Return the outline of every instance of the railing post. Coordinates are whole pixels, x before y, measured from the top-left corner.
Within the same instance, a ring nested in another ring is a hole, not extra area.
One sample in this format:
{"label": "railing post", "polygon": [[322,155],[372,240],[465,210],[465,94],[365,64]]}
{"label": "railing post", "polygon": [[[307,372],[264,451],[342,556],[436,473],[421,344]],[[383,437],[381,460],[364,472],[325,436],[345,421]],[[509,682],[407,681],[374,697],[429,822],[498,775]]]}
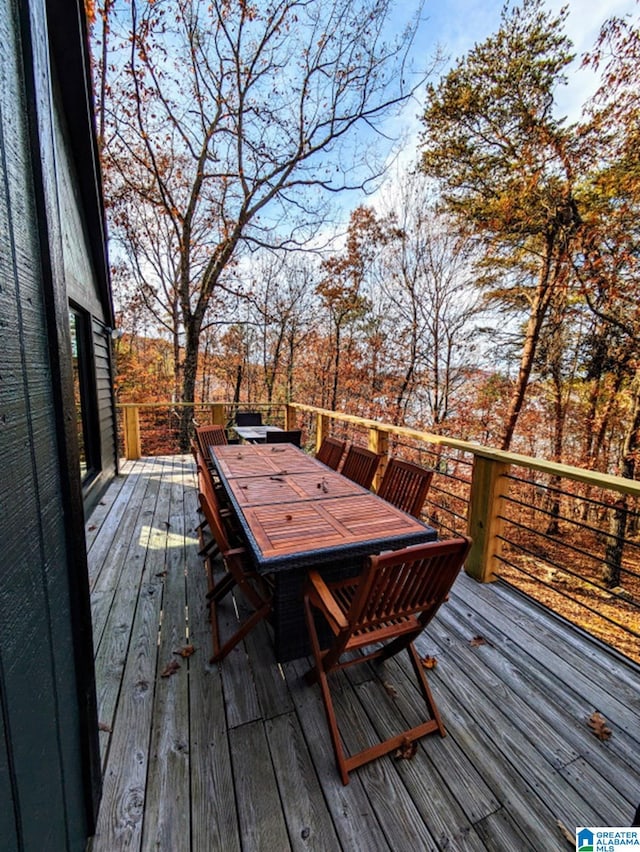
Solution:
{"label": "railing post", "polygon": [[287,404],[285,407],[285,430],[292,430],[296,428],[297,417],[295,408]]}
{"label": "railing post", "polygon": [[325,437],[329,434],[330,428],[330,419],[325,415],[318,413],[316,417],[315,451],[317,453]]}
{"label": "railing post", "polygon": [[212,425],[226,425],[225,405],[221,403],[210,403],[210,420]]}
{"label": "railing post", "polygon": [[123,410],[124,416],[124,438],[125,458],[128,460],[135,460],[141,457],[140,427],[139,420],[139,409],[137,405],[126,405]]}
{"label": "railing post", "polygon": [[474,462],[469,503],[468,526],[468,535],[473,539],[473,544],[465,564],[465,572],[480,582],[487,582],[495,580],[503,541],[500,537],[504,523],[500,517],[502,498],[508,495],[508,480],[506,476],[509,470],[510,465],[475,455]]}
{"label": "railing post", "polygon": [[389,440],[388,432],[379,430],[375,427],[369,428],[368,441],[368,448],[381,456],[381,461],[376,472],[372,485],[373,489],[377,490],[381,482],[387,464],[387,460]]}

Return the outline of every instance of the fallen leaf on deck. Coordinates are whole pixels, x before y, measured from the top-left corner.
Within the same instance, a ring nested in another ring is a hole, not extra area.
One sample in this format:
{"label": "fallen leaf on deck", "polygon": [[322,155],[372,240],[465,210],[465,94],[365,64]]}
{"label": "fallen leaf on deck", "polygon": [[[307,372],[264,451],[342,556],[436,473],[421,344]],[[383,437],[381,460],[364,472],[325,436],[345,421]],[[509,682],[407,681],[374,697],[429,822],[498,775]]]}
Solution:
{"label": "fallen leaf on deck", "polygon": [[165,667],[161,673],[161,677],[165,678],[169,677],[177,672],[180,668],[180,664],[175,660],[171,660]]}
{"label": "fallen leaf on deck", "polygon": [[93,531],[97,528],[96,525],[91,525],[87,528],[88,530],[89,531]]}
{"label": "fallen leaf on deck", "polygon": [[185,645],[178,650],[173,652],[174,654],[182,656],[183,658],[187,658],[195,653],[196,649],[193,645]]}
{"label": "fallen leaf on deck", "polygon": [[394,756],[401,759],[409,760],[413,759],[417,751],[417,747],[418,745],[416,741],[412,741],[405,739],[397,750],[395,751]]}
{"label": "fallen leaf on deck", "polygon": [[570,832],[568,828],[559,820],[556,820],[557,826],[562,834],[566,839],[569,843],[572,849],[575,849],[575,841],[576,843],[575,833]]}
{"label": "fallen leaf on deck", "polygon": [[422,666],[427,669],[433,669],[437,666],[438,662],[436,657],[431,656],[426,656],[421,659]]}
{"label": "fallen leaf on deck", "polygon": [[491,645],[491,643],[482,636],[474,636],[470,641],[470,646],[475,647],[483,645]]}
{"label": "fallen leaf on deck", "polygon": [[385,682],[383,684],[385,689],[390,696],[393,697],[397,697],[398,693],[396,689],[391,683]]}
{"label": "fallen leaf on deck", "polygon": [[608,739],[612,736],[612,731],[607,727],[606,720],[598,711],[596,711],[588,718],[588,724],[595,736],[604,741]]}
{"label": "fallen leaf on deck", "polygon": [[166,571],[158,572],[154,575],[157,577],[163,578],[166,577],[168,572],[165,570]]}
{"label": "fallen leaf on deck", "polygon": [[107,723],[99,722],[98,727],[99,731],[101,731],[111,733],[112,729]]}

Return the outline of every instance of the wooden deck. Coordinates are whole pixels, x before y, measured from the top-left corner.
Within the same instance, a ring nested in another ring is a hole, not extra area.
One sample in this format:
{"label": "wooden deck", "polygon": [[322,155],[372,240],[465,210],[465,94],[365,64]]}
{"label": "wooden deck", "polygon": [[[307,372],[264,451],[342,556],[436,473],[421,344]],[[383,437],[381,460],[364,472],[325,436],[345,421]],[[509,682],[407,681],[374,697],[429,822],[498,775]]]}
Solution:
{"label": "wooden deck", "polygon": [[[347,788],[341,784],[334,763],[318,690],[301,682],[306,660],[276,665],[267,625],[261,626],[220,665],[209,666],[210,640],[205,605],[205,575],[196,549],[197,498],[191,457],[171,456],[130,461],[87,523],[93,606],[98,701],[105,786],[93,852],[132,849],[205,852],[311,850],[490,850],[551,852],[573,848],[558,826],[629,825],[640,797],[640,670],[499,582],[483,587],[461,574],[450,599],[418,644],[420,652],[438,659],[429,677],[449,735],[424,738],[413,760],[386,757],[354,772]],[[386,664],[381,685],[373,669],[358,667],[342,674],[339,703],[347,712],[346,737],[357,741],[374,729],[387,730],[397,712],[414,715],[414,694],[402,660]],[[591,731],[586,720],[597,709],[605,717],[613,736],[602,742]],[[174,653],[189,643],[197,650],[186,660]],[[181,667],[169,678],[160,675],[171,660]]]}

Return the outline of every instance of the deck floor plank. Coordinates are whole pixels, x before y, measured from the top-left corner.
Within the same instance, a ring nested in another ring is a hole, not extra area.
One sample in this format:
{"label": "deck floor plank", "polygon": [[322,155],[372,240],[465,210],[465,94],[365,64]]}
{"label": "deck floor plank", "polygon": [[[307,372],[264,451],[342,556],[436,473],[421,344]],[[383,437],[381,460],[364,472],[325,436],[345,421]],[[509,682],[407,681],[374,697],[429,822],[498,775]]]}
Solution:
{"label": "deck floor plank", "polygon": [[195,489],[185,492],[185,516],[192,521],[189,533],[187,573],[188,606],[190,639],[195,649],[193,656],[188,659],[190,712],[191,838],[193,850],[224,850],[228,852],[240,852],[241,845],[226,720],[221,667],[208,665],[211,640],[205,601],[207,581],[203,562],[197,556],[198,548],[195,526],[197,519],[197,499]]}
{"label": "deck floor plank", "polygon": [[[559,688],[557,681],[550,676],[534,679],[519,650],[515,649],[513,657],[506,647],[483,648],[483,662],[511,691],[530,704],[533,712],[548,725],[554,728],[558,737],[564,738],[566,746],[589,762],[599,774],[615,789],[628,796],[638,784],[637,766],[630,766],[628,761],[638,752],[635,748],[629,749],[627,743],[619,743],[617,734],[605,744],[590,734],[586,721],[593,708],[583,698],[565,687]],[[451,636],[456,634],[457,616],[453,608],[442,612],[438,623],[433,625],[431,636],[437,633],[445,641],[451,641]],[[475,670],[479,670],[472,659],[467,658],[470,666]]]}
{"label": "deck floor plank", "polygon": [[[280,665],[273,659],[270,628],[262,623],[219,665],[210,665],[211,640],[205,600],[206,578],[196,539],[197,495],[192,457],[176,455],[128,463],[87,522],[88,561],[93,592],[94,640],[104,766],[104,791],[92,852],[110,852],[118,848],[237,852],[241,850],[469,850],[562,852],[568,847],[557,822],[573,831],[576,822],[629,825],[640,795],[640,719],[639,668],[499,582],[482,587],[461,574],[447,603],[418,643],[418,651],[439,661],[428,674],[448,735],[424,737],[412,761],[389,756],[352,772],[349,786],[342,786],[336,769],[318,687],[308,687],[302,678],[310,662],[304,659]],[[349,745],[389,732],[398,721],[412,721],[423,709],[402,654],[382,668],[358,666],[337,678],[337,707]],[[596,739],[585,722],[596,707],[605,715],[614,735],[605,743]],[[238,627],[231,595],[220,607],[222,633]],[[171,678],[160,678],[161,669],[174,657],[181,667]],[[189,642],[197,649],[187,660],[175,657],[173,652]],[[486,645],[471,646],[474,635],[486,638]]]}
{"label": "deck floor plank", "polygon": [[[154,529],[166,528],[164,569],[160,572],[163,576],[162,607],[158,654],[160,677],[156,677],[156,693],[154,701],[142,844],[142,850],[170,849],[174,852],[187,852],[190,848],[189,696],[188,661],[176,653],[187,646],[186,624],[185,543],[184,488],[182,467],[176,463],[173,468],[167,467],[166,474],[170,479],[170,498],[166,520],[156,514],[154,521]],[[170,664],[180,666],[173,675],[163,676]]]}
{"label": "deck floor plank", "polygon": [[[123,674],[123,681],[109,743],[107,762],[103,783],[103,795],[93,847],[96,852],[112,852],[115,848],[140,849],[146,797],[147,773],[157,674],[157,645],[161,603],[161,575],[164,568],[165,552],[161,545],[168,532],[166,528],[155,530],[150,522],[145,528],[147,546],[144,567],[145,579],[140,588],[127,660]],[[166,517],[170,496],[170,484],[160,481],[156,509],[160,517]],[[154,465],[152,478],[161,475],[162,466],[159,462]]]}
{"label": "deck floor plank", "polygon": [[[533,696],[549,699],[556,708],[557,718],[563,717],[567,707],[571,709],[574,719],[584,732],[575,748],[583,755],[585,748],[593,748],[594,740],[588,729],[587,720],[596,709],[602,714],[616,734],[608,742],[599,744],[606,753],[613,752],[623,764],[627,763],[632,773],[637,774],[637,755],[640,750],[639,711],[619,700],[612,678],[616,669],[628,669],[627,663],[617,660],[617,654],[612,654],[608,664],[603,663],[600,675],[595,672],[586,675],[577,669],[579,658],[568,664],[570,634],[559,643],[554,652],[539,643],[534,624],[531,634],[522,627],[523,618],[511,622],[506,616],[499,618],[488,609],[485,601],[478,605],[473,617],[475,627],[493,644],[476,648],[478,658],[485,666],[498,653],[504,659],[510,659],[516,667],[522,667],[525,693],[525,699],[540,711],[539,703],[532,700]],[[448,622],[449,630],[459,634],[461,619],[444,612],[441,619]],[[455,601],[452,608],[460,614],[462,610]],[[474,629],[467,628],[467,636],[474,636]],[[467,594],[466,588],[460,583],[460,590]],[[563,736],[568,736],[563,725]],[[604,688],[601,681],[608,685]]]}
{"label": "deck floor plank", "polygon": [[329,809],[326,804],[295,712],[291,711],[283,715],[268,718],[266,726],[267,739],[278,784],[291,844],[293,850],[315,850],[323,852],[328,849],[339,849],[339,844]]}
{"label": "deck floor plank", "polygon": [[233,768],[237,794],[237,802],[243,847],[258,852],[286,852],[291,849],[283,808],[279,795],[277,782],[271,760],[265,727],[261,720],[232,729],[229,733]]}

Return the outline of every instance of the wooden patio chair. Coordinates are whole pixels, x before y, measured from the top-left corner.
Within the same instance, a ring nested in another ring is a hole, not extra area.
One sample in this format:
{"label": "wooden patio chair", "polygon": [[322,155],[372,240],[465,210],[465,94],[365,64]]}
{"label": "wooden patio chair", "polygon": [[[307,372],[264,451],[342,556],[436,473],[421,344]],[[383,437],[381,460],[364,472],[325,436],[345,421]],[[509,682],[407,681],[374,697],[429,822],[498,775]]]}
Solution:
{"label": "wooden patio chair", "polygon": [[195,433],[197,441],[203,456],[208,466],[211,466],[211,461],[209,451],[210,446],[226,445],[228,442],[225,428],[221,425],[208,425],[206,426],[200,426],[195,429]]}
{"label": "wooden patio chair", "polygon": [[385,471],[378,491],[378,495],[402,510],[416,517],[420,517],[433,475],[434,471],[408,461],[392,458],[389,462]]}
{"label": "wooden patio chair", "polygon": [[[446,597],[467,555],[471,542],[465,537],[433,542],[369,557],[361,576],[326,584],[317,572],[310,571],[304,593],[305,615],[316,665],[305,675],[308,683],[319,682],[336,760],[343,784],[348,784],[350,771],[437,730],[444,737],[445,730],[425,676],[425,670],[412,643],[429,623]],[[376,658],[383,662],[403,649],[407,649],[428,713],[428,720],[349,756],[343,746],[330,691],[329,675],[342,668]],[[314,609],[323,616],[334,636],[327,650],[321,649],[314,617]],[[374,645],[375,649],[341,660],[344,654],[364,649]]]}
{"label": "wooden patio chair", "polygon": [[266,443],[291,443],[300,448],[302,431],[298,429],[296,430],[270,431],[266,431]]}
{"label": "wooden patio chair", "polygon": [[244,412],[237,412],[235,418],[235,425],[243,427],[258,426],[262,426],[262,414],[258,411],[246,411]]}
{"label": "wooden patio chair", "polygon": [[[209,496],[210,501],[215,502],[224,518],[231,518],[231,512],[225,504],[225,496],[221,494],[222,486],[214,477],[211,469],[206,463],[199,446],[196,442],[192,440],[192,450],[195,458],[198,484],[198,492]],[[196,528],[200,546],[199,555],[207,560],[213,560],[219,552],[218,545],[205,515]],[[201,502],[199,502],[198,510],[204,516],[204,511]],[[208,528],[210,534],[208,538],[204,533]]]}
{"label": "wooden patio chair", "polygon": [[[272,605],[272,592],[268,580],[253,570],[248,560],[245,549],[231,541],[228,528],[225,523],[213,492],[209,489],[207,493],[199,492],[199,500],[206,520],[215,540],[217,550],[224,564],[225,573],[220,580],[215,581],[213,559],[206,559],[209,590],[207,596],[209,606],[213,651],[210,661],[212,663],[220,661],[262,620],[271,614]],[[235,588],[240,590],[253,611],[240,625],[221,647],[218,617],[218,604]]]}
{"label": "wooden patio chair", "polygon": [[323,463],[334,470],[338,469],[341,460],[346,446],[346,442],[330,436],[326,436],[323,440],[320,447],[317,452],[315,457]]}
{"label": "wooden patio chair", "polygon": [[374,477],[380,460],[380,456],[364,447],[352,444],[347,452],[341,471],[342,475],[348,478],[366,488],[370,487]]}

